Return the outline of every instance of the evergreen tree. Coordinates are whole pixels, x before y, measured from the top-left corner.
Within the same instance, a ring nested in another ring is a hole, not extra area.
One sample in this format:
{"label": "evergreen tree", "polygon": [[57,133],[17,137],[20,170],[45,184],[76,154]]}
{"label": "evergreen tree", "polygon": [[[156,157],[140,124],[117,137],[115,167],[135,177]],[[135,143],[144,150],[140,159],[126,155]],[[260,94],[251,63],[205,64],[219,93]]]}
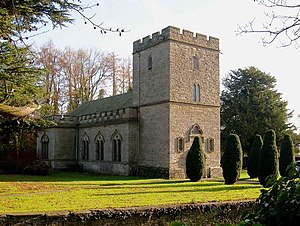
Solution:
{"label": "evergreen tree", "polygon": [[239,69],[235,71],[231,71],[227,77],[222,81],[224,88],[221,94],[221,114],[222,138],[225,142],[227,136],[232,133],[239,135],[243,146],[243,151],[248,152],[251,148],[255,134],[262,134],[269,128],[273,128],[280,139],[284,131],[285,132],[290,129],[295,130],[294,126],[288,122],[288,119],[292,117],[292,113],[288,111],[287,106],[288,102],[282,99],[282,94],[276,90],[276,81],[275,77],[261,71],[253,66],[245,69]]}
{"label": "evergreen tree", "polygon": [[277,179],[278,175],[278,153],[276,143],[276,135],[274,130],[269,130],[265,133],[264,137],[263,144],[261,151],[261,155],[259,163],[258,172],[259,183],[265,187],[271,186],[268,184],[266,179],[269,177],[270,178]]}
{"label": "evergreen tree", "polygon": [[252,145],[251,150],[249,154],[247,168],[247,172],[251,179],[252,178],[257,178],[258,176],[258,167],[260,158],[260,154],[263,143],[262,137],[261,136],[257,134]]}
{"label": "evergreen tree", "polygon": [[225,150],[221,159],[221,166],[223,170],[223,175],[225,182],[225,184],[233,184],[239,179],[242,168],[242,147],[240,141],[239,136],[235,134],[230,134],[227,139],[226,144]]}
{"label": "evergreen tree", "polygon": [[280,175],[286,177],[288,176],[287,167],[291,164],[295,162],[294,146],[293,141],[290,135],[286,134],[281,144],[280,154],[279,161],[279,167]]}
{"label": "evergreen tree", "polygon": [[194,182],[199,181],[204,176],[205,172],[205,160],[203,148],[201,143],[199,137],[195,137],[193,141],[192,145],[187,155],[186,160],[186,174],[189,179]]}

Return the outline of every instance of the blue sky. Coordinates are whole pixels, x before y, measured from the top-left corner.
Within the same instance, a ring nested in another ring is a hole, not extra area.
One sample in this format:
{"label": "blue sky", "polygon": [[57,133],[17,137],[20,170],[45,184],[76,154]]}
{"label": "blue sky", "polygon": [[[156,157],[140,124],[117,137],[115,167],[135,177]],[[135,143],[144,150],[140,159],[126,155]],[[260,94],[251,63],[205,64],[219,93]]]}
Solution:
{"label": "blue sky", "polygon": [[38,47],[51,39],[57,47],[62,48],[69,46],[76,48],[84,47],[89,48],[96,47],[108,52],[113,51],[123,57],[130,57],[132,52],[132,42],[162,29],[170,25],[211,36],[219,37],[220,41],[220,45],[221,53],[220,58],[221,72],[221,78],[225,77],[229,71],[250,66],[254,66],[265,72],[275,76],[277,80],[277,88],[279,92],[283,94],[283,99],[289,102],[288,108],[294,111],[295,118],[291,121],[300,127],[300,118],[295,117],[300,114],[299,93],[300,76],[298,75],[300,70],[300,50],[293,47],[285,48],[279,48],[276,43],[270,46],[263,47],[259,34],[245,34],[241,36],[235,34],[239,24],[243,25],[254,19],[259,26],[263,21],[265,8],[259,6],[252,0],[187,0],[185,1],[179,0],[87,0],[82,0],[82,2],[94,3],[99,2],[100,6],[95,8],[91,11],[86,13],[91,15],[96,12],[96,16],[92,20],[99,22],[104,22],[104,27],[123,28],[130,31],[120,37],[116,34],[111,34],[101,35],[98,30],[94,30],[91,26],[85,25],[82,19],[78,15],[74,15],[76,19],[75,23],[67,28],[57,29],[35,37],[33,40]]}

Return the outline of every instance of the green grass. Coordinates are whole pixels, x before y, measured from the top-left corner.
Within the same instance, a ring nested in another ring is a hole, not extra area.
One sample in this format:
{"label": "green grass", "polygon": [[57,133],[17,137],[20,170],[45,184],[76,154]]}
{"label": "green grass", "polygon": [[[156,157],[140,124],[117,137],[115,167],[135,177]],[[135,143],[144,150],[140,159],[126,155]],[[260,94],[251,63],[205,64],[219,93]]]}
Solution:
{"label": "green grass", "polygon": [[212,202],[253,199],[257,198],[260,192],[261,186],[256,180],[250,180],[245,172],[241,175],[241,180],[237,183],[233,185],[225,185],[222,178],[204,180],[200,182],[191,182],[187,180],[176,180],[148,179],[135,177],[103,176],[78,173],[56,172],[50,176],[0,175],[0,213],[33,212],[59,211],[64,210],[72,211],[96,209],[129,207],[142,206],[155,206],[169,204],[177,204],[203,202]]}

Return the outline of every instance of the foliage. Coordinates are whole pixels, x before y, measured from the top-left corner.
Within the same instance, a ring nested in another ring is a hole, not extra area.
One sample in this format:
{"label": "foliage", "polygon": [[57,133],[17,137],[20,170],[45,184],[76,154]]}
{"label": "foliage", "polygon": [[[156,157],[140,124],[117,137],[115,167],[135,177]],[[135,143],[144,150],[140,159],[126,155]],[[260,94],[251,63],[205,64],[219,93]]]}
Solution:
{"label": "foliage", "polygon": [[[31,151],[28,151],[18,152],[14,150],[10,150],[5,152],[0,152],[0,171],[7,173],[22,173],[24,168],[25,167],[29,164],[36,160],[37,160],[36,154],[35,150]],[[34,137],[30,140],[35,142],[35,137]],[[32,144],[28,144],[28,146],[32,146]]]}
{"label": "foliage", "polygon": [[288,176],[287,167],[295,162],[295,157],[293,141],[290,135],[286,134],[281,144],[279,162],[279,167],[280,175],[285,177]]}
{"label": "foliage", "polygon": [[261,154],[259,163],[258,172],[259,183],[265,187],[268,187],[272,185],[269,183],[267,183],[267,178],[271,179],[276,180],[279,174],[278,170],[278,152],[276,142],[276,135],[274,130],[269,130],[265,133],[264,137],[263,144],[261,151]]}
{"label": "foliage", "polygon": [[239,137],[235,134],[230,134],[227,139],[226,144],[225,150],[221,158],[221,166],[223,170],[223,176],[225,180],[225,184],[234,184],[240,177],[241,172],[242,168],[242,149]]}
{"label": "foliage", "polygon": [[48,108],[45,114],[51,115],[55,114],[68,113],[82,104],[87,101],[91,101],[105,96],[108,84],[112,83],[115,94],[125,93],[128,87],[130,87],[132,82],[131,69],[131,63],[130,59],[120,58],[115,54],[111,53],[106,53],[100,50],[94,48],[88,49],[84,48],[74,49],[68,47],[62,50],[57,48],[51,41],[47,43],[39,49],[38,59],[34,63],[39,67],[44,69],[41,78],[41,83],[44,88],[45,96],[43,102]]}
{"label": "foliage", "polygon": [[300,207],[300,172],[296,170],[295,165],[290,165],[289,170],[288,177],[282,177],[275,182],[273,186],[269,189],[263,189],[257,201],[253,214],[249,214],[244,221],[248,223],[243,225],[252,225],[260,223],[264,225],[270,226],[277,225],[299,225],[300,215],[299,209]]}
{"label": "foliage", "polygon": [[23,172],[24,170],[24,174],[33,175],[49,175],[50,168],[44,161],[40,160],[36,160],[24,167]]}
{"label": "foliage", "polygon": [[260,159],[260,154],[263,143],[262,137],[261,136],[257,134],[252,145],[251,150],[249,154],[248,161],[247,172],[251,179],[252,178],[257,178],[258,174],[258,167]]}
{"label": "foliage", "polygon": [[235,133],[241,137],[241,141],[244,151],[249,152],[255,134],[263,134],[268,128],[273,128],[280,139],[283,132],[290,129],[294,130],[295,128],[292,124],[288,123],[288,119],[292,117],[292,113],[287,111],[287,101],[282,100],[281,94],[276,91],[275,87],[276,83],[276,78],[261,71],[254,67],[250,67],[245,69],[239,69],[230,73],[223,81],[224,89],[221,95],[221,114],[222,142],[231,133]]}
{"label": "foliage", "polygon": [[187,155],[186,160],[186,174],[189,179],[193,182],[199,181],[204,176],[205,172],[205,160],[203,148],[201,143],[199,137],[195,137],[193,141],[192,145]]}

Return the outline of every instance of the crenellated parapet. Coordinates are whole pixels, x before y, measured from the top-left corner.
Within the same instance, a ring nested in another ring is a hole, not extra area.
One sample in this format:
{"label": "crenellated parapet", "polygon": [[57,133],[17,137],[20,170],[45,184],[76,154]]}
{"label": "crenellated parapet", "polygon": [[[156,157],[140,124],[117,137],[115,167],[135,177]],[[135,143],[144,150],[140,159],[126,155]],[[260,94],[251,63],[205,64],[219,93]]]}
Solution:
{"label": "crenellated parapet", "polygon": [[74,126],[77,122],[77,117],[66,115],[52,115],[47,117],[46,118],[46,119],[56,124],[55,126],[54,124],[54,127],[59,126],[67,127]]}
{"label": "crenellated parapet", "polygon": [[99,113],[96,113],[79,116],[59,115],[54,115],[47,117],[47,119],[55,123],[54,127],[73,127],[76,125],[82,126],[86,125],[95,124],[101,124],[114,123],[128,121],[137,119],[137,112],[136,108],[124,108],[120,109],[108,111],[107,111]]}
{"label": "crenellated parapet", "polygon": [[147,36],[142,39],[143,40],[138,40],[133,43],[133,53],[139,52],[141,51],[157,45],[168,40],[170,40],[184,43],[200,47],[207,48],[214,50],[219,51],[219,39],[214,37],[208,36],[202,34],[196,33],[183,29],[181,33],[179,28],[171,26],[170,26],[159,32],[153,33],[152,36]]}
{"label": "crenellated parapet", "polygon": [[102,123],[115,122],[118,120],[127,120],[125,121],[132,119],[137,118],[137,112],[135,108],[124,108],[115,110],[109,111],[107,111],[99,113],[95,113],[86,115],[78,116],[78,124],[81,125],[98,123]]}

